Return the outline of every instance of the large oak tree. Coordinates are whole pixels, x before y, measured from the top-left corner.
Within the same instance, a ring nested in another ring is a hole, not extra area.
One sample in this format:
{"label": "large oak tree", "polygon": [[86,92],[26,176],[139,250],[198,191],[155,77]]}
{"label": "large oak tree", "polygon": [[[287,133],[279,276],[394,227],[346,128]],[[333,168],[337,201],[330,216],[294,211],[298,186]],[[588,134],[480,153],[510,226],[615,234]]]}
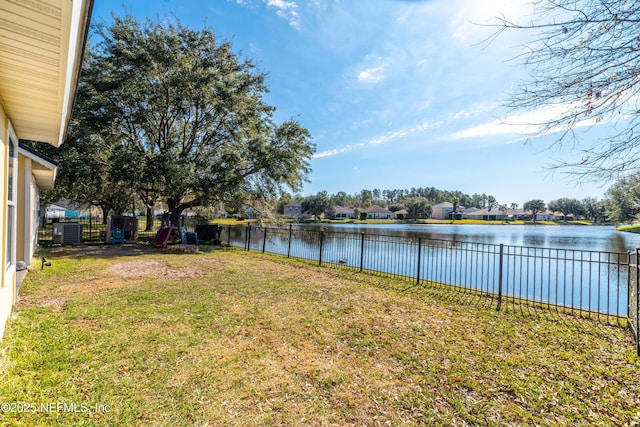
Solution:
{"label": "large oak tree", "polygon": [[[70,131],[69,145],[76,144],[76,154],[86,153],[87,166],[98,156],[112,162],[110,174],[106,175],[104,170],[85,167],[82,175],[97,174],[104,177],[115,176],[136,194],[150,210],[158,200],[164,201],[170,211],[180,212],[189,207],[205,206],[218,201],[239,202],[272,198],[287,189],[298,191],[310,170],[309,163],[314,150],[309,132],[294,119],[277,124],[273,117],[275,109],[262,99],[268,91],[264,74],[248,59],[242,60],[233,52],[230,43],[218,41],[210,28],[197,31],[185,27],[179,22],[163,24],[146,21],[142,23],[127,15],[123,17],[114,16],[113,24],[97,26],[98,42],[88,49],[76,103],[76,119]],[[61,174],[70,172],[62,158]]]}

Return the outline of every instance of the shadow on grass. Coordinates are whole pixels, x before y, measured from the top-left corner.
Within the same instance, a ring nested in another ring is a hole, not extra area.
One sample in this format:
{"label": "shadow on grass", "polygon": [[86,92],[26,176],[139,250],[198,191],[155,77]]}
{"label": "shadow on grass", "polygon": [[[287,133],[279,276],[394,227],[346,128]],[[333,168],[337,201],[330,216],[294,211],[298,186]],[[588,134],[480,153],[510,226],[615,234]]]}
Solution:
{"label": "shadow on grass", "polygon": [[40,245],[38,256],[44,256],[48,259],[77,257],[82,256],[87,256],[103,258],[109,258],[127,256],[138,256],[152,254],[192,254],[197,252],[208,253],[220,251],[230,250],[229,247],[206,245],[201,245],[197,247],[190,245],[171,245],[166,248],[156,248],[149,244],[121,244],[88,243],[80,245],[67,245],[63,246],[57,245]]}

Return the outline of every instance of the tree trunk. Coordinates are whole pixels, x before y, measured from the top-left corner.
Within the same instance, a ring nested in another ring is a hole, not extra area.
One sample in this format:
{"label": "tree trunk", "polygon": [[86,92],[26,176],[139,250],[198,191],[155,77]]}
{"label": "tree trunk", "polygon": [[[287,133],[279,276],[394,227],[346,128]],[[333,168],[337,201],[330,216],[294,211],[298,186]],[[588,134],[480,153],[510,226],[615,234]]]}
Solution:
{"label": "tree trunk", "polygon": [[178,202],[175,200],[171,198],[168,198],[167,201],[168,212],[176,212],[178,207]]}
{"label": "tree trunk", "polygon": [[153,224],[154,220],[153,213],[153,207],[147,206],[146,207],[146,224],[145,231],[152,231],[153,229]]}
{"label": "tree trunk", "polygon": [[107,224],[107,219],[109,211],[109,210],[107,207],[101,206],[102,214],[102,224],[106,226]]}

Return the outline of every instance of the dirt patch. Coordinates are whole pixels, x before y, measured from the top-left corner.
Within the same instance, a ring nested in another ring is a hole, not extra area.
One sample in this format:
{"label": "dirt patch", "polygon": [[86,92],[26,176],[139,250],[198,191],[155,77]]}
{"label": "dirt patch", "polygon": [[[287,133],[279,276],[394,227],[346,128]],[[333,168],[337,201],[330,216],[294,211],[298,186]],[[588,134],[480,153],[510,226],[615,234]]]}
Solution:
{"label": "dirt patch", "polygon": [[108,271],[114,273],[122,278],[145,277],[149,277],[170,279],[183,279],[204,276],[214,269],[213,267],[224,264],[220,261],[214,260],[201,261],[183,268],[173,268],[161,261],[149,261],[141,260],[139,261],[130,261],[117,263],[109,267]]}
{"label": "dirt patch", "polygon": [[47,307],[52,307],[52,311],[55,312],[61,312],[63,311],[63,307],[67,300],[68,299],[60,297],[58,298],[44,298],[39,305]]}
{"label": "dirt patch", "polygon": [[81,329],[87,330],[90,331],[98,331],[100,328],[97,320],[95,319],[79,318],[78,319],[74,319],[70,321],[71,324]]}

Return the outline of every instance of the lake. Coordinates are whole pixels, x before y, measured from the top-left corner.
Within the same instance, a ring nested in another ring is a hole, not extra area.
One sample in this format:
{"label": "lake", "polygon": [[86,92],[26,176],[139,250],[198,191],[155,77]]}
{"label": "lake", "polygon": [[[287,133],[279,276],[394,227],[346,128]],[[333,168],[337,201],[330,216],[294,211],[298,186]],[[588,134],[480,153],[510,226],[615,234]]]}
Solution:
{"label": "lake", "polygon": [[617,316],[627,315],[629,266],[628,252],[640,247],[640,235],[616,231],[612,226],[546,225],[466,225],[358,224],[301,224],[288,228],[251,228],[248,237],[246,228],[235,228],[227,240],[233,245],[341,266],[362,271],[366,270],[425,283],[447,284],[512,299],[514,303],[524,300],[561,307],[572,311],[579,310]]}

